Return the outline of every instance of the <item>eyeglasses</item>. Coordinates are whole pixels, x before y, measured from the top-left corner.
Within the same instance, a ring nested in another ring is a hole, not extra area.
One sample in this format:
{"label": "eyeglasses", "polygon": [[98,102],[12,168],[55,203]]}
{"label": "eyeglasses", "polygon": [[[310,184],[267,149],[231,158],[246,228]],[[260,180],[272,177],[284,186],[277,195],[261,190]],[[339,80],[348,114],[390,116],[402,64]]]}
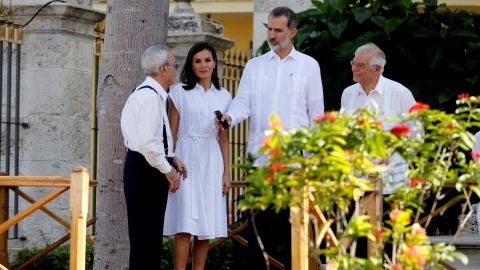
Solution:
{"label": "eyeglasses", "polygon": [[365,63],[357,63],[352,60],[351,59],[350,64],[353,68],[354,65],[356,68],[360,68],[371,67],[372,65]]}
{"label": "eyeglasses", "polygon": [[165,66],[172,66],[176,71],[178,69],[179,65],[177,62],[175,62],[171,64],[169,63],[162,64]]}

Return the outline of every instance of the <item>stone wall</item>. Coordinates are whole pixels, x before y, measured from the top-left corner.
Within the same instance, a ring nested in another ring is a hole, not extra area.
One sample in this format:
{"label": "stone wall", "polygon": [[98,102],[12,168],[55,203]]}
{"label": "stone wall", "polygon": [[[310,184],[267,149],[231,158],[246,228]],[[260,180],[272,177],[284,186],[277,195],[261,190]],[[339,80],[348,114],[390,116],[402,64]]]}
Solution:
{"label": "stone wall", "polygon": [[[47,7],[24,29],[24,37],[21,49],[20,93],[20,121],[29,124],[30,128],[20,130],[20,148],[19,175],[59,175],[68,176],[72,168],[76,166],[90,167],[90,147],[93,57],[94,51],[94,24],[104,18],[104,14],[89,8],[89,1],[71,1],[76,5],[54,4]],[[41,246],[54,242],[69,231],[38,210],[37,213],[21,221],[18,228],[18,238],[9,241],[9,248],[20,249],[26,247]],[[23,24],[39,9],[39,5],[22,5],[13,7],[14,13],[13,21],[18,24]],[[69,203],[67,191],[61,198],[50,203],[46,206],[69,222]],[[51,188],[21,188],[36,200],[49,192]],[[24,200],[20,199],[19,209],[21,210],[29,206]],[[13,207],[13,195],[11,195],[10,207]],[[14,234],[10,229],[10,238]],[[36,3],[44,1],[28,1]],[[13,215],[13,209],[9,215]]]}

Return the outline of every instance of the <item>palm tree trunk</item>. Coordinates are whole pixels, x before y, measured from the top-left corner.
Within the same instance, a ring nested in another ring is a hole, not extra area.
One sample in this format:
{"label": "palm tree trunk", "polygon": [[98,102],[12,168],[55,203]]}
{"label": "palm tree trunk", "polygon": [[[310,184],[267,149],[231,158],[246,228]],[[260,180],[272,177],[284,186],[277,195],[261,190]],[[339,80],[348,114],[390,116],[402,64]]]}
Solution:
{"label": "palm tree trunk", "polygon": [[133,88],[144,80],[144,75],[140,67],[140,55],[148,47],[155,44],[166,44],[169,0],[109,0],[107,5],[103,62],[100,68],[98,99],[99,142],[99,162],[97,220],[95,242],[95,250],[94,269],[100,270],[107,269],[128,269],[129,248],[126,209],[123,188],[123,163],[125,155],[125,149],[120,129],[120,115],[124,102]]}

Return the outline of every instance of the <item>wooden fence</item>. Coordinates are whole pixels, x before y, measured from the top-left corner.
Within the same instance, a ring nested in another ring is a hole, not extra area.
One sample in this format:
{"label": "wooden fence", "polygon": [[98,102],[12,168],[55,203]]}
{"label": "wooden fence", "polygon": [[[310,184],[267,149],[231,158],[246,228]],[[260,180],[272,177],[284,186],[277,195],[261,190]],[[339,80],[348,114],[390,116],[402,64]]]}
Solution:
{"label": "wooden fence", "polygon": [[[93,240],[87,236],[86,231],[87,227],[94,223],[94,219],[88,220],[89,187],[95,187],[98,182],[89,180],[88,170],[82,167],[77,167],[72,170],[70,177],[46,176],[0,176],[0,270],[7,269],[8,263],[8,229],[30,215],[37,210],[41,210],[47,215],[65,227],[70,229],[70,233],[64,236],[34,256],[15,269],[24,269],[30,265],[36,260],[54,249],[70,239],[70,270],[85,270],[86,243],[93,244]],[[71,217],[69,222],[49,210],[45,205],[59,196],[70,189],[70,201],[69,208]],[[31,205],[14,216],[8,219],[8,190],[10,189],[27,201],[31,203]],[[53,187],[52,191],[38,200],[35,200],[20,189],[20,187]]]}

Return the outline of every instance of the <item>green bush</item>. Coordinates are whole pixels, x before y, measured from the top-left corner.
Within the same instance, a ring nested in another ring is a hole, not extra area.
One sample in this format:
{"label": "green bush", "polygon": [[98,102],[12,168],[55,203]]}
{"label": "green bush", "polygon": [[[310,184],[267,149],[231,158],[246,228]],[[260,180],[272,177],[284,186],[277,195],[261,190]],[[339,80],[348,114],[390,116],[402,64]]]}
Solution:
{"label": "green bush", "polygon": [[[33,263],[30,267],[26,268],[28,270],[69,270],[69,255],[70,249],[69,245],[64,245],[55,249],[39,259]],[[11,269],[15,269],[30,258],[40,252],[44,248],[29,248],[29,249],[20,250],[15,261],[9,265]],[[87,245],[86,256],[86,270],[93,270],[93,247]]]}
{"label": "green bush", "polygon": [[[64,245],[55,249],[33,263],[27,270],[69,270],[69,245]],[[233,240],[229,239],[213,250],[210,251],[208,257],[206,265],[206,269],[225,270],[234,269],[234,247]],[[163,250],[161,262],[161,269],[173,269],[173,260],[172,247],[173,243],[172,238],[165,238],[163,244]],[[30,258],[42,250],[42,248],[31,248],[27,249],[24,249],[19,252],[15,261],[9,265],[11,269],[15,269]],[[87,270],[93,270],[93,247],[87,245],[86,266]]]}

